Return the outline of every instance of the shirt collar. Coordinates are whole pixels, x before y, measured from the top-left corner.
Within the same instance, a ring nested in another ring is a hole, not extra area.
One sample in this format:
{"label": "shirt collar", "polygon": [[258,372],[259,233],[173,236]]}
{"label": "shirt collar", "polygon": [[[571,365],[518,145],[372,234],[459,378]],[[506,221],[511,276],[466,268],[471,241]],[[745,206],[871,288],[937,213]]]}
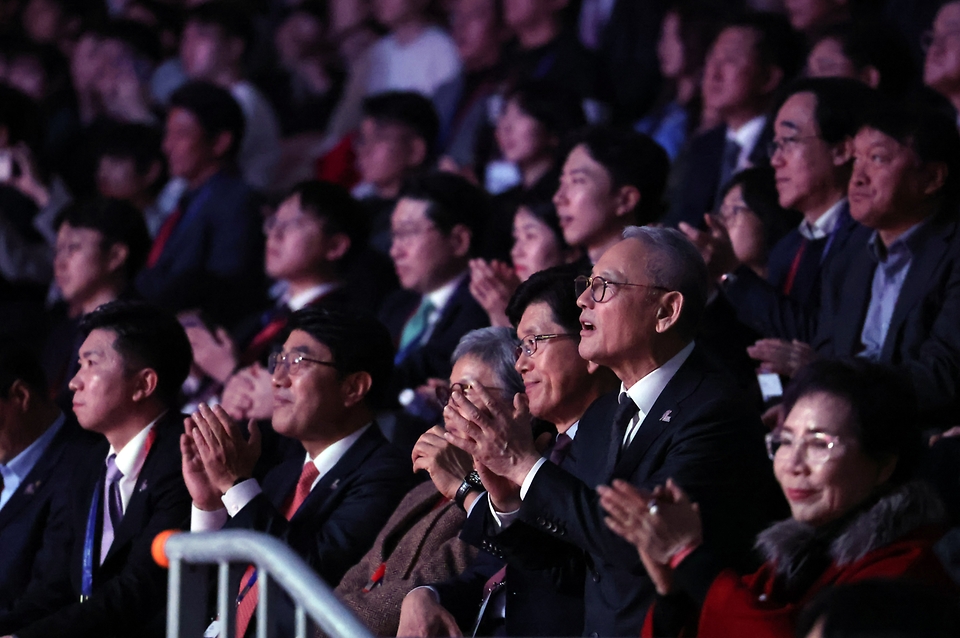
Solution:
{"label": "shirt collar", "polygon": [[801,235],[808,240],[814,240],[821,239],[830,235],[835,229],[840,218],[840,214],[843,207],[846,202],[846,198],[842,198],[833,205],[825,212],[812,224],[808,223],[805,219],[800,223],[798,230]]}
{"label": "shirt collar", "polygon": [[431,303],[436,311],[442,310],[446,305],[458,287],[466,276],[466,272],[463,272],[448,283],[435,290],[424,295]]}
{"label": "shirt collar", "polygon": [[915,254],[925,235],[924,230],[929,226],[930,217],[916,224],[903,233],[889,246],[884,246],[878,232],[874,231],[868,241],[871,254],[876,261],[882,263],[892,254],[899,254],[905,252],[910,255]]}
{"label": "shirt collar", "polygon": [[620,393],[626,392],[636,405],[644,416],[650,413],[655,402],[665,387],[673,377],[679,368],[687,359],[691,353],[695,344],[691,342],[669,360],[660,367],[645,376],[634,384],[628,390],[621,381]]}
{"label": "shirt collar", "polygon": [[119,471],[123,474],[124,480],[135,480],[139,475],[149,451],[146,444],[150,431],[154,429],[155,425],[166,413],[166,410],[146,426],[126,444],[120,452],[116,451],[111,444],[109,454],[116,454],[115,463]]}
{"label": "shirt collar", "polygon": [[5,466],[6,470],[14,474],[22,480],[26,477],[46,450],[50,443],[62,426],[65,421],[65,416],[61,413],[55,421],[49,426],[45,432],[9,462]]}
{"label": "shirt collar", "polygon": [[312,461],[317,469],[319,473],[318,479],[330,471],[350,448],[371,426],[371,422],[345,437],[328,446],[315,458],[311,459],[309,453],[306,456],[305,464]]}
{"label": "shirt collar", "polygon": [[575,439],[579,426],[579,419],[566,430],[565,434],[571,439]]}
{"label": "shirt collar", "polygon": [[337,282],[320,284],[291,297],[285,300],[285,303],[290,310],[294,312],[299,311],[317,299],[339,288],[341,284]]}
{"label": "shirt collar", "polygon": [[760,115],[748,121],[735,131],[728,127],[726,135],[727,139],[735,141],[740,147],[744,151],[749,153],[755,145],[763,129],[766,122],[766,115]]}

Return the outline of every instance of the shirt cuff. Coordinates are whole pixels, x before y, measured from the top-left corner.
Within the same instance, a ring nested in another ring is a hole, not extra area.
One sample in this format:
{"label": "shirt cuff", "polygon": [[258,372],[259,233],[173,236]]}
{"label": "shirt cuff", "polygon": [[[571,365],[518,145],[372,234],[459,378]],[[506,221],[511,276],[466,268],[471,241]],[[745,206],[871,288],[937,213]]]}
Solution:
{"label": "shirt cuff", "polygon": [[230,517],[236,516],[242,508],[246,506],[250,501],[262,492],[261,488],[256,479],[248,479],[232,487],[223,495],[222,500]]}
{"label": "shirt cuff", "polygon": [[486,492],[480,492],[477,497],[471,502],[466,511],[467,518],[469,518],[472,512],[476,506]]}
{"label": "shirt cuff", "polygon": [[228,517],[227,510],[223,508],[211,511],[200,510],[196,505],[191,505],[191,515],[190,532],[196,532],[215,531],[221,529],[227,521]]}
{"label": "shirt cuff", "polygon": [[534,478],[538,471],[547,461],[546,457],[541,457],[530,470],[522,482],[520,490],[520,496],[521,500],[525,499],[527,493]]}
{"label": "shirt cuff", "polygon": [[503,529],[507,527],[515,521],[519,513],[519,509],[509,512],[500,512],[495,509],[493,505],[492,500],[488,498],[489,509],[498,528]]}

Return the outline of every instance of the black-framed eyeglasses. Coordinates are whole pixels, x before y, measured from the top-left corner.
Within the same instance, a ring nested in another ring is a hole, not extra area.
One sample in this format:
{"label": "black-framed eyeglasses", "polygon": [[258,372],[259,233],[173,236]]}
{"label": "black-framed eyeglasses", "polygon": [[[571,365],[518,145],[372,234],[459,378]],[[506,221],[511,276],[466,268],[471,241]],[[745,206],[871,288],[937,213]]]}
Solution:
{"label": "black-framed eyeglasses", "polygon": [[546,334],[528,335],[521,338],[520,343],[516,348],[515,353],[516,359],[520,359],[521,355],[525,354],[529,357],[537,352],[538,342],[561,338],[569,338],[578,337],[578,334],[570,333],[554,333],[552,334]]}
{"label": "black-framed eyeglasses", "polygon": [[578,276],[575,280],[575,292],[579,298],[589,287],[594,302],[599,303],[603,302],[605,298],[608,286],[626,286],[652,288],[666,292],[670,292],[670,289],[657,285],[621,282],[612,281],[599,276]]}
{"label": "black-framed eyeglasses", "polygon": [[268,371],[272,374],[276,374],[281,367],[288,375],[295,376],[301,373],[303,362],[307,362],[330,367],[336,368],[336,364],[333,362],[314,359],[307,357],[301,353],[272,353],[268,359]]}
{"label": "black-framed eyeglasses", "polygon": [[794,136],[779,138],[775,138],[768,142],[767,147],[768,156],[772,158],[777,151],[786,153],[794,149],[801,142],[810,139],[819,139],[819,135],[807,135],[805,136]]}

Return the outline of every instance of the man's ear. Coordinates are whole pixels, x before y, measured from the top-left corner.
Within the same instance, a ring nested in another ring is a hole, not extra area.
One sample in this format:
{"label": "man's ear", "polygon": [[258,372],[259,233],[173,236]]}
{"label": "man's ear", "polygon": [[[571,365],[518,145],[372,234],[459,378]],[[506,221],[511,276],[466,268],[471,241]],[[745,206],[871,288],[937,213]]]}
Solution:
{"label": "man's ear", "polygon": [[364,371],[358,371],[345,376],[341,383],[341,387],[343,392],[343,401],[344,407],[352,407],[362,402],[369,392],[372,385],[372,378],[368,372]]}
{"label": "man's ear", "polygon": [[136,380],[135,389],[132,398],[134,401],[139,402],[155,395],[158,382],[158,376],[155,370],[151,368],[144,368],[134,373]]}
{"label": "man's ear", "polygon": [[20,379],[16,379],[9,388],[5,401],[15,406],[18,411],[22,413],[26,412],[31,408],[33,403],[37,400],[32,389]]}
{"label": "man's ear", "polygon": [[657,308],[657,316],[656,331],[659,333],[664,333],[678,322],[681,315],[684,299],[682,293],[675,291],[671,291],[664,294],[661,298]]}
{"label": "man's ear", "polygon": [[163,169],[163,164],[158,160],[151,163],[144,176],[144,179],[148,185],[154,184],[161,176]]}
{"label": "man's ear", "polygon": [[112,273],[123,267],[129,256],[129,248],[126,244],[117,242],[111,245],[107,251],[107,262],[108,270]]}
{"label": "man's ear", "polygon": [[634,185],[625,185],[620,187],[616,194],[616,216],[621,217],[629,214],[634,211],[641,201],[641,193]]}
{"label": "man's ear", "polygon": [[831,147],[831,156],[834,166],[842,166],[847,164],[853,157],[853,139],[850,137],[845,137],[842,141],[836,144]]}
{"label": "man's ear", "polygon": [[234,138],[233,133],[226,131],[222,131],[217,134],[213,141],[213,147],[214,155],[219,159],[223,159],[230,150],[233,144]]}
{"label": "man's ear", "polygon": [[859,74],[859,79],[864,83],[873,89],[877,89],[881,80],[881,75],[879,70],[873,65],[868,65],[862,69]]}
{"label": "man's ear", "polygon": [[324,258],[329,262],[335,262],[343,258],[349,252],[351,245],[351,240],[349,236],[344,233],[336,233],[327,241],[327,248],[324,253]]}
{"label": "man's ear", "polygon": [[923,189],[924,195],[932,195],[943,189],[950,170],[944,162],[933,162],[927,162],[923,168],[923,171],[926,179],[926,183]]}
{"label": "man's ear", "polygon": [[457,224],[451,230],[449,234],[449,240],[452,246],[453,252],[456,257],[466,257],[470,252],[472,237],[472,231],[466,226],[462,224]]}
{"label": "man's ear", "polygon": [[761,93],[765,94],[769,94],[776,90],[781,83],[784,77],[784,71],[780,67],[773,65],[767,65],[767,77],[762,87]]}

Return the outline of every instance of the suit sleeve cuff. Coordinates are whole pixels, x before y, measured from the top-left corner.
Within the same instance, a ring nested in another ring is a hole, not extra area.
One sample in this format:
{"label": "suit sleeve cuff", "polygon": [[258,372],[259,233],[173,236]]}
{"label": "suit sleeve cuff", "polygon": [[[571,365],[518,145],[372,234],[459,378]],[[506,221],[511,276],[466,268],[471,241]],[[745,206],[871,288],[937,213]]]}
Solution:
{"label": "suit sleeve cuff", "polygon": [[230,517],[234,517],[244,507],[258,495],[262,492],[261,488],[256,479],[249,479],[232,487],[223,495],[222,500]]}
{"label": "suit sleeve cuff", "polygon": [[228,517],[227,510],[222,508],[217,510],[207,511],[199,509],[196,505],[191,505],[191,519],[190,528],[191,532],[196,532],[215,531],[221,529],[227,521]]}
{"label": "suit sleeve cuff", "polygon": [[547,462],[547,458],[541,457],[534,465],[529,472],[528,472],[521,485],[520,492],[520,497],[522,501],[526,495],[529,490],[531,484],[540,468]]}

